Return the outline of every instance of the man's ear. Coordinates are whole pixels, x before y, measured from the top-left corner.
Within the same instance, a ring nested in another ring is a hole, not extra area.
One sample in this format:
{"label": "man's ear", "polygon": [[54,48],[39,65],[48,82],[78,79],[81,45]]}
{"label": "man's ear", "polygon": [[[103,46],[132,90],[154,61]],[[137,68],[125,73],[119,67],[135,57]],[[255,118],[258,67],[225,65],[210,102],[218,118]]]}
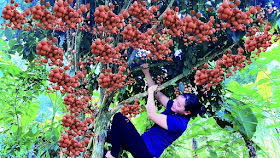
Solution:
{"label": "man's ear", "polygon": [[183,114],[188,115],[192,113],[189,111],[187,111]]}

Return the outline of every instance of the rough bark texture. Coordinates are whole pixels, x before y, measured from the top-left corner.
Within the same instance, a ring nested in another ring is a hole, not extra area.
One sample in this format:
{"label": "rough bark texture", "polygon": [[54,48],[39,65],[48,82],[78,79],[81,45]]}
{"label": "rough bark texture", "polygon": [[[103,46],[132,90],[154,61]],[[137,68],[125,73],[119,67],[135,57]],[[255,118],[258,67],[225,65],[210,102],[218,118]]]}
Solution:
{"label": "rough bark texture", "polygon": [[92,153],[92,158],[102,158],[103,156],[103,151],[105,143],[105,139],[107,135],[107,129],[109,121],[110,123],[110,118],[108,118],[108,112],[104,111],[100,111],[102,112],[100,113],[97,120],[96,121],[96,125],[94,133],[94,141]]}
{"label": "rough bark texture", "polygon": [[[108,110],[111,102],[112,102],[114,94],[114,92],[113,92],[106,98],[104,97],[101,101],[100,107],[101,107],[99,112],[96,118],[94,132],[93,146],[92,153],[92,158],[102,158],[103,156],[103,151],[105,143],[105,139],[107,135],[107,129],[108,129],[112,114]],[[101,93],[103,94],[103,92],[101,89]]]}
{"label": "rough bark texture", "polygon": [[249,152],[249,154],[250,158],[257,158],[256,150],[254,144],[254,143],[250,138],[249,140],[245,139],[246,147],[248,148]]}

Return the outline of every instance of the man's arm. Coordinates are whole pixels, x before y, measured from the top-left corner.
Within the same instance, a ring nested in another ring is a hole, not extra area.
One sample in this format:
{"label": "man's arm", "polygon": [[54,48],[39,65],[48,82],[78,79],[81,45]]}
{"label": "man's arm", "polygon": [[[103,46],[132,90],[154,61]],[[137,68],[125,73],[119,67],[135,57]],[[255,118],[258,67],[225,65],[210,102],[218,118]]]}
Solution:
{"label": "man's arm", "polygon": [[[155,83],[152,79],[151,74],[150,76],[149,69],[147,68],[144,67],[146,67],[149,65],[147,64],[142,64],[144,65],[140,65],[145,68],[145,69],[142,69],[142,70],[144,74],[146,79],[147,79],[148,87],[150,87],[154,85],[155,85]],[[161,92],[157,92],[156,95],[155,94],[157,100],[165,107],[167,106],[167,103],[169,100],[170,99]]]}

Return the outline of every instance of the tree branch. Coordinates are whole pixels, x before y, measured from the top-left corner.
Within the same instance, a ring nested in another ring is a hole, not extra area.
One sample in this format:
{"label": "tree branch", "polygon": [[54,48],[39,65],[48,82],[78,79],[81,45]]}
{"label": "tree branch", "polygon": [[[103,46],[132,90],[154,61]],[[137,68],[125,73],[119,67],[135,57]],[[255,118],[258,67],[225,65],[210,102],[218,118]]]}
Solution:
{"label": "tree branch", "polygon": [[[171,0],[169,4],[166,8],[164,12],[162,13],[158,19],[158,21],[161,21],[163,17],[163,16],[166,11],[167,10],[172,6],[175,0]],[[152,28],[156,27],[158,25],[153,25]]]}
{"label": "tree branch", "polygon": [[[155,67],[161,67],[162,66],[174,64],[173,62],[167,61],[168,62],[157,63],[148,65],[148,68]],[[135,68],[129,71],[131,71],[131,73],[136,72],[143,69],[142,67],[138,67],[136,68]]]}
{"label": "tree branch", "polygon": [[[227,48],[217,51],[214,50],[209,53],[208,52],[209,56],[208,57],[204,57],[197,63],[195,67],[198,67],[208,61],[212,59],[213,56],[222,54],[225,51],[232,48],[232,47],[236,45],[236,43],[234,43],[232,44],[227,46]],[[195,70],[196,69],[191,69],[188,74],[184,75],[183,73],[177,76],[171,80],[163,84],[157,88],[156,92],[160,91],[171,85],[176,85],[176,82],[181,79],[185,77],[189,77],[189,75],[193,73]],[[146,92],[142,93],[141,93],[127,99],[119,103],[120,104],[116,107],[115,108],[112,113],[114,115],[121,107],[126,101],[131,102],[137,99],[147,96],[149,94]],[[167,65],[173,63],[171,62],[163,62],[165,63],[160,63],[149,65],[149,67],[153,67]],[[132,72],[134,72],[138,71],[142,69],[142,67],[139,67],[132,70]],[[213,54],[210,54],[214,52],[217,52]]]}
{"label": "tree branch", "polygon": [[127,1],[129,2],[124,2],[124,4],[121,10],[118,15],[122,15],[121,14],[123,10],[127,10],[130,5],[132,0]]}

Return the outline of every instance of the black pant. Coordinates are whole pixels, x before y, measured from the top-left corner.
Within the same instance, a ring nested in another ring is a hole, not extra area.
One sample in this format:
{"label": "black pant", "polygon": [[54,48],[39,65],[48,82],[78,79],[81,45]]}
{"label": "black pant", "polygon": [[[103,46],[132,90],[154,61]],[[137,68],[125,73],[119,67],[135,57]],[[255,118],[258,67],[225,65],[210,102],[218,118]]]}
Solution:
{"label": "black pant", "polygon": [[[150,154],[144,141],[134,126],[131,122],[127,122],[128,118],[124,116],[119,112],[114,115],[112,123],[111,129],[108,133],[105,141],[112,144],[111,153],[111,155],[115,157],[115,158],[119,158],[118,157],[120,150],[121,147],[125,150],[130,152],[134,158],[152,158],[151,154]],[[104,155],[106,154],[105,152]]]}

